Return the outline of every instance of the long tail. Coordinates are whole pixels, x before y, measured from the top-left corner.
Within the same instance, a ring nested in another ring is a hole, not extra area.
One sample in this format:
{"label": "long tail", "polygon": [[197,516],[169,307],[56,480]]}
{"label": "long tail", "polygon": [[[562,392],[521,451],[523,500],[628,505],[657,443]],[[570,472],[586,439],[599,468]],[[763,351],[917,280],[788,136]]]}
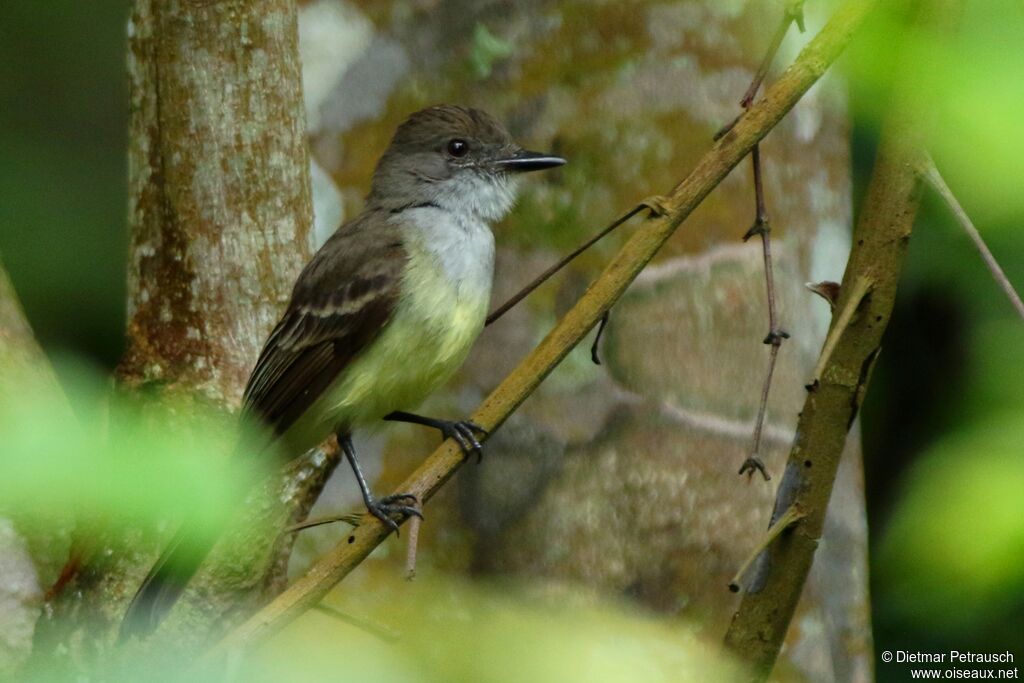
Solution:
{"label": "long tail", "polygon": [[186,586],[214,545],[217,537],[214,533],[198,531],[203,527],[186,521],[172,539],[151,569],[133,598],[122,621],[119,638],[123,641],[132,636],[139,637],[147,636],[162,622],[181,595]]}

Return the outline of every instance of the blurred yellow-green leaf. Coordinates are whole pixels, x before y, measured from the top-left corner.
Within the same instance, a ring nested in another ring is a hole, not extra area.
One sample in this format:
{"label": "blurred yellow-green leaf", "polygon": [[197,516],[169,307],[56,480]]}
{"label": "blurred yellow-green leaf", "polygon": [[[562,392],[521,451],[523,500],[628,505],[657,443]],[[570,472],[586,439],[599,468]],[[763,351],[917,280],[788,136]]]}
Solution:
{"label": "blurred yellow-green leaf", "polygon": [[[1001,226],[1009,219],[1017,219],[1024,210],[1024,194],[1019,191],[1024,168],[1021,152],[1024,147],[1024,129],[1019,124],[1020,111],[1024,111],[1024,88],[1019,86],[1024,69],[1024,51],[1019,48],[1024,29],[1024,8],[1015,0],[964,3],[955,30],[916,35],[914,40],[905,47],[900,22],[894,15],[883,13],[868,24],[869,29],[853,47],[847,70],[860,97],[854,103],[875,127],[887,111],[888,99],[885,92],[894,70],[902,68],[908,62],[923,66],[915,71],[926,74],[928,81],[926,90],[932,94],[927,113],[932,119],[928,146],[946,179],[979,225]],[[898,58],[893,51],[898,44],[901,51]]]}
{"label": "blurred yellow-green leaf", "polygon": [[[376,681],[471,683],[562,683],[575,680],[597,683],[728,680],[729,667],[717,657],[717,640],[704,641],[687,625],[676,620],[646,616],[620,606],[564,595],[550,602],[531,599],[522,586],[486,583],[475,585],[462,581],[435,576],[410,583],[397,576],[376,587],[373,598],[344,601],[350,591],[338,591],[346,609],[372,610],[372,617],[399,634],[393,643],[320,612],[309,613],[270,642],[252,665],[257,680],[314,680],[342,668],[356,679],[361,671]],[[296,675],[296,662],[301,662],[301,674]]]}
{"label": "blurred yellow-green leaf", "polygon": [[[19,398],[0,403],[0,500],[5,508],[16,509],[19,515],[79,514],[96,522],[141,521],[179,517],[185,509],[202,518],[219,519],[223,508],[238,497],[231,492],[251,481],[260,473],[234,466],[228,460],[236,439],[234,418],[209,410],[197,410],[195,406],[146,400],[145,396],[121,394],[79,362],[64,363],[65,393],[55,387],[25,386],[13,393]],[[77,417],[68,412],[68,403],[76,409]]]}

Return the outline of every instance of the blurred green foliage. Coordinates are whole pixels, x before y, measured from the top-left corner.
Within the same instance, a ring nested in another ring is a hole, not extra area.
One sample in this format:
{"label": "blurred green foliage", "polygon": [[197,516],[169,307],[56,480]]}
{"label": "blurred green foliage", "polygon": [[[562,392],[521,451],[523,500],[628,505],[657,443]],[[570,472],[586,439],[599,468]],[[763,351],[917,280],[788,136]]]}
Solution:
{"label": "blurred green foliage", "polygon": [[[1024,464],[1024,328],[945,205],[927,189],[910,247],[893,321],[885,339],[863,416],[871,536],[872,596],[876,651],[904,649],[926,652],[1008,650],[1024,657]],[[868,176],[891,75],[905,59],[921,64],[932,99],[925,114],[934,118],[928,144],[935,162],[1018,290],[1024,286],[1024,195],[1019,188],[1024,172],[1024,129],[1017,118],[1024,107],[1024,89],[1019,86],[1024,67],[1024,9],[1016,0],[966,1],[951,29],[917,39],[906,54],[896,55],[903,31],[891,13],[877,15],[844,63],[850,77],[855,127],[855,174],[862,192]],[[906,681],[906,667],[877,662],[878,681]]]}
{"label": "blurred green foliage", "polygon": [[[373,586],[369,599],[357,600],[355,605],[341,605],[329,599],[326,609],[310,611],[265,643],[250,651],[244,660],[204,662],[168,658],[169,666],[158,665],[168,653],[151,651],[108,667],[103,679],[112,683],[135,681],[187,681],[198,683],[231,680],[262,682],[364,681],[378,683],[559,683],[576,680],[591,683],[664,683],[731,680],[732,666],[720,656],[717,640],[676,621],[647,615],[625,605],[603,603],[589,595],[561,596],[568,605],[556,610],[525,586],[471,584],[459,579],[418,579],[413,583],[393,575],[390,581]],[[56,679],[40,674],[23,679],[27,683],[56,683]]]}
{"label": "blurred green foliage", "polygon": [[169,518],[180,518],[186,511],[196,519],[214,523],[232,512],[233,504],[259,475],[251,466],[237,467],[227,456],[234,447],[236,422],[231,416],[185,404],[149,401],[137,395],[124,396],[111,387],[109,382],[80,361],[66,359],[57,363],[65,382],[63,388],[34,386],[4,387],[19,399],[0,401],[0,512],[20,519],[58,517],[68,514],[101,526],[134,525],[145,529]]}
{"label": "blurred green foliage", "polygon": [[[1024,422],[1019,415],[1003,415],[977,421],[936,441],[911,468],[904,484],[905,491],[880,544],[880,600],[894,617],[954,639],[970,638],[976,629],[994,621],[1018,617],[1013,612],[1024,600],[1024,517],[1017,502],[1024,491]],[[986,643],[989,648],[1009,647],[1015,644],[1013,635]]]}
{"label": "blurred green foliage", "polygon": [[595,683],[638,681],[726,681],[727,666],[717,658],[717,642],[706,642],[687,626],[644,615],[625,606],[604,604],[582,596],[567,600],[570,607],[555,610],[520,585],[471,585],[455,580],[420,580],[410,583],[396,578],[372,592],[377,597],[354,608],[342,605],[347,614],[372,608],[373,618],[396,630],[397,641],[391,644],[323,613],[311,613],[280,635],[264,656],[267,664],[258,660],[252,663],[258,680],[278,680],[289,675],[292,664],[273,666],[283,653],[301,651],[310,655],[302,660],[317,663],[318,673],[326,674],[342,665],[349,652],[331,652],[326,643],[335,638],[362,643],[373,653],[363,669],[372,680],[485,683],[589,681]]}

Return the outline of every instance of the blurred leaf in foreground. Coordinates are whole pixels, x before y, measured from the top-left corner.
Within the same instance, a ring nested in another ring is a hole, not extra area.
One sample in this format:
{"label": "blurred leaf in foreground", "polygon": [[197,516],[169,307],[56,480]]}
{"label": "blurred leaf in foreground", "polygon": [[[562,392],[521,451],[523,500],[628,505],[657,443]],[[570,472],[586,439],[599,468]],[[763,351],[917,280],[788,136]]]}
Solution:
{"label": "blurred leaf in foreground", "polygon": [[996,620],[1024,603],[1024,448],[1024,413],[1008,412],[942,439],[917,463],[908,479],[905,495],[895,511],[880,548],[878,585],[884,588],[879,600],[901,620],[916,622],[923,630],[950,634],[965,633],[985,622]]}
{"label": "blurred leaf in foreground", "polygon": [[909,62],[914,72],[926,75],[925,89],[932,95],[928,110],[934,125],[927,145],[948,182],[978,226],[1013,226],[1024,211],[1024,194],[1019,191],[1024,130],[1019,124],[1020,111],[1024,111],[1024,88],[1019,86],[1024,67],[1024,50],[1020,50],[1020,36],[1024,34],[1024,15],[1019,0],[991,0],[965,3],[953,30],[907,36],[896,14],[899,2],[872,19],[851,49],[846,62],[846,73],[853,80],[854,106],[876,128],[886,113],[889,98],[886,94],[894,72]]}
{"label": "blurred leaf in foreground", "polygon": [[[310,612],[263,647],[251,663],[254,680],[329,680],[336,671],[344,670],[349,680],[455,683],[559,683],[582,680],[590,683],[704,681],[726,681],[731,670],[717,655],[717,642],[704,642],[684,623],[651,617],[611,604],[594,604],[592,599],[555,598],[543,601],[524,590],[505,584],[474,585],[438,578],[408,582],[393,574],[391,579],[376,579],[374,597],[354,600],[361,617],[369,616],[398,635],[394,643],[319,611]],[[353,595],[352,586],[340,587],[337,596]]]}
{"label": "blurred leaf in foreground", "polygon": [[[19,517],[71,514],[95,524],[121,523],[140,524],[182,515],[183,510],[196,511],[204,519],[220,518],[222,502],[236,500],[232,488],[246,485],[258,474],[233,465],[227,457],[235,444],[235,419],[197,404],[149,400],[139,394],[120,394],[80,363],[62,374],[70,379],[62,392],[53,387],[24,386],[16,393],[17,399],[0,402],[0,507],[16,510]],[[69,416],[68,402],[77,410]]]}

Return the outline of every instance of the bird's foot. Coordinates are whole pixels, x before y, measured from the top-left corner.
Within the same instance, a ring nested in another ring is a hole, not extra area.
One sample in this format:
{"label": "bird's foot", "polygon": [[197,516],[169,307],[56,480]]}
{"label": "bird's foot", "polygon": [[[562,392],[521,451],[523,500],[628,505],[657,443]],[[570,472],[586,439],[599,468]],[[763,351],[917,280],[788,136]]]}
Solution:
{"label": "bird's foot", "polygon": [[482,461],[483,450],[482,445],[477,438],[477,434],[484,436],[488,435],[487,430],[470,420],[449,421],[445,420],[438,420],[437,428],[441,431],[444,438],[451,438],[457,442],[465,455],[476,454],[478,463]]}
{"label": "bird's foot", "polygon": [[476,435],[487,436],[487,430],[470,420],[460,420],[454,421],[427,417],[402,411],[394,411],[383,418],[387,420],[423,425],[439,430],[445,439],[451,438],[458,443],[464,455],[468,456],[472,453],[476,453],[479,463],[482,459],[482,446]]}
{"label": "bird's foot", "polygon": [[[399,524],[413,515],[423,520],[423,515],[415,505],[419,502],[417,496],[410,494],[393,494],[377,500],[371,500],[366,503],[367,510],[398,535]],[[402,518],[397,522],[393,517],[397,515]]]}

